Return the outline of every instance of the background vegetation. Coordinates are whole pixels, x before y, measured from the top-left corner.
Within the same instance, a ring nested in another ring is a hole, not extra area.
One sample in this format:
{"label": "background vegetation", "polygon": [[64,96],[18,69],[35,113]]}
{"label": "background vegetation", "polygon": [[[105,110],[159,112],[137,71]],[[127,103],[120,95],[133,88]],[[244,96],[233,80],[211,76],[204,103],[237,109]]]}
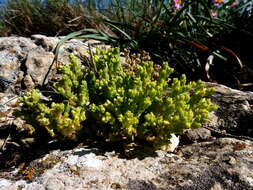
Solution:
{"label": "background vegetation", "polygon": [[[129,49],[133,52],[139,52],[143,50],[149,52],[153,60],[161,64],[166,60],[175,70],[175,75],[179,75],[185,73],[190,80],[202,79],[208,81],[215,81],[236,88],[247,90],[253,90],[252,80],[253,76],[253,55],[248,47],[251,47],[253,40],[253,1],[243,0],[154,0],[50,0],[9,0],[2,11],[1,30],[0,36],[18,35],[27,36],[37,33],[53,36],[66,35],[72,32],[83,30],[80,32],[72,35],[72,37],[78,36],[85,37],[89,34],[89,38],[99,39],[114,46],[118,46]],[[91,28],[96,30],[86,30]]]}

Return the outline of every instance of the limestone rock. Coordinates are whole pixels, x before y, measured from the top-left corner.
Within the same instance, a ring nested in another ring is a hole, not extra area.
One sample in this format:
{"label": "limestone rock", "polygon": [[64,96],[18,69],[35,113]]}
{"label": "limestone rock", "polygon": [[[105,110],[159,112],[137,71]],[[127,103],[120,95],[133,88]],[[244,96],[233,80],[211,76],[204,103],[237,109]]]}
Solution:
{"label": "limestone rock", "polygon": [[[17,98],[23,94],[23,90],[26,91],[34,88],[42,84],[45,77],[53,60],[54,56],[52,52],[56,45],[64,37],[49,37],[41,35],[34,35],[30,38],[18,37],[0,37],[0,117],[0,126],[6,125],[10,124],[10,120],[13,120],[11,113],[13,109],[10,105],[15,100],[10,100],[15,97],[16,97],[15,103]],[[81,59],[88,55],[89,55],[89,46],[93,52],[96,45],[100,44],[98,41],[90,40],[73,39],[63,44],[60,49],[58,62],[61,64],[69,64],[69,54],[73,53]],[[53,78],[58,78],[55,74],[55,64],[53,67],[46,81],[46,83]],[[1,115],[8,115],[8,117],[3,118]],[[11,99],[5,99],[9,97]],[[6,105],[5,102],[9,102]]]}
{"label": "limestone rock", "polygon": [[235,135],[242,135],[246,136],[253,137],[253,130],[252,126],[253,120],[253,92],[245,92],[229,88],[223,85],[212,83],[206,83],[207,87],[214,88],[216,92],[211,96],[211,101],[219,106],[218,112],[212,113],[209,121],[206,126],[216,129],[224,130]]}
{"label": "limestone rock", "polygon": [[23,78],[23,82],[27,90],[31,90],[31,89],[35,88],[35,83],[32,78],[31,75],[27,74],[29,75],[27,75]]}
{"label": "limestone rock", "polygon": [[[34,35],[30,38],[18,37],[1,37],[0,40],[0,92],[4,92],[11,88],[13,92],[18,82],[19,87],[24,83],[25,87],[32,88],[42,83],[45,76],[52,62],[54,56],[52,52],[55,47],[60,40],[65,37],[49,37],[42,35]],[[63,44],[59,51],[59,56],[58,62],[64,65],[69,63],[68,54],[73,53],[81,59],[88,55],[89,55],[89,46],[93,52],[96,46],[101,43],[94,40],[89,40],[73,39]],[[53,76],[53,72],[50,72],[49,79]]]}
{"label": "limestone rock", "polygon": [[41,46],[43,48],[47,51],[52,51],[56,46],[59,41],[59,38],[55,37],[49,37],[42,35],[36,34],[38,35],[32,35],[31,38],[37,46]]}
{"label": "limestone rock", "polygon": [[198,141],[209,140],[213,138],[213,134],[209,129],[217,130],[219,132],[224,135],[229,134],[239,136],[253,137],[253,129],[251,125],[253,121],[253,92],[245,92],[238,90],[233,89],[220,84],[206,82],[206,87],[215,89],[215,93],[210,96],[212,102],[219,106],[218,111],[209,113],[209,120],[204,126],[205,128],[194,129],[190,129],[182,136],[182,140],[186,142],[194,142]]}
{"label": "limestone rock", "polygon": [[[229,189],[234,190],[249,190],[253,188],[253,143],[229,138],[222,138],[214,141],[198,143],[181,147],[176,154],[169,153],[159,154],[156,156],[148,156],[143,159],[134,158],[130,159],[120,158],[116,153],[108,154],[97,148],[80,147],[63,151],[59,150],[55,150],[46,155],[31,162],[26,168],[34,168],[34,173],[28,180],[25,176],[26,182],[22,179],[14,181],[15,173],[21,173],[14,170],[5,175],[7,179],[3,178],[0,180],[6,189],[12,187],[21,187],[25,190],[38,189],[52,189],[56,190],[61,189],[134,189],[156,189],[183,190],[194,189],[198,190],[202,189],[225,190]],[[53,164],[49,166],[46,164],[49,160]],[[42,167],[43,165],[48,167]]]}
{"label": "limestone rock", "polygon": [[53,53],[44,51],[44,49],[40,48],[38,48],[34,51],[30,51],[28,54],[27,59],[25,63],[25,65],[27,69],[27,73],[33,81],[35,85],[34,86],[42,85],[43,81],[48,70],[53,61],[54,57]]}
{"label": "limestone rock", "polygon": [[211,131],[205,128],[200,128],[196,129],[190,129],[185,132],[186,133],[182,135],[182,137],[185,141],[189,142],[193,142],[202,141],[211,140],[212,138]]}

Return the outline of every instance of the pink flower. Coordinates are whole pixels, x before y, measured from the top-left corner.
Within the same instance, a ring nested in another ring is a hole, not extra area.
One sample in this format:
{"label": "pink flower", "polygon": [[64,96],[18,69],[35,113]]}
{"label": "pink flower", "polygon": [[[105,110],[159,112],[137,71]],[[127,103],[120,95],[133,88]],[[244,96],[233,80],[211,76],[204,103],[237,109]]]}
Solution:
{"label": "pink flower", "polygon": [[239,4],[238,0],[235,0],[230,6],[230,7],[234,7],[238,5]]}
{"label": "pink flower", "polygon": [[217,18],[218,16],[218,11],[216,10],[211,10],[211,15],[213,18]]}
{"label": "pink flower", "polygon": [[217,4],[221,4],[224,3],[224,0],[213,0],[213,3]]}
{"label": "pink flower", "polygon": [[213,0],[214,5],[218,7],[220,7],[224,2],[224,0]]}
{"label": "pink flower", "polygon": [[174,0],[173,5],[174,3],[173,8],[176,8],[174,9],[178,10],[182,8],[182,4],[183,4],[182,0]]}

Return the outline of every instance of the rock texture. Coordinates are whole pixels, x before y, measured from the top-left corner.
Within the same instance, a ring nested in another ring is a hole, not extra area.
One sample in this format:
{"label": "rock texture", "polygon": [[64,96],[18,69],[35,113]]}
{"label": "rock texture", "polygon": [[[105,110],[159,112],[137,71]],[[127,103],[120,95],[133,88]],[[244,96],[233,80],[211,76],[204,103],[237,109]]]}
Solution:
{"label": "rock texture", "polygon": [[[0,92],[4,92],[12,86],[23,85],[23,88],[27,87],[32,88],[37,85],[42,83],[43,80],[54,57],[52,51],[63,37],[48,37],[41,35],[34,35],[30,38],[16,37],[8,37],[0,38]],[[69,53],[73,53],[80,58],[85,54],[87,55],[88,45],[89,43],[92,48],[100,42],[92,40],[88,41],[82,40],[77,40],[73,39],[63,44],[59,52],[59,60],[58,60],[60,64],[68,64],[68,57]]]}
{"label": "rock texture", "polygon": [[[61,38],[48,37],[41,35],[35,35],[30,38],[16,37],[0,38],[0,172],[0,190],[16,190],[21,189],[25,190],[104,189],[157,190],[234,190],[253,190],[253,129],[251,125],[253,121],[253,92],[244,92],[232,89],[222,85],[211,83],[206,83],[207,87],[215,88],[216,92],[210,97],[214,103],[219,105],[218,111],[210,114],[210,118],[203,128],[188,131],[185,135],[181,136],[180,145],[173,153],[158,151],[154,152],[147,150],[142,150],[129,156],[119,151],[114,151],[106,149],[111,145],[97,146],[80,145],[63,151],[53,141],[46,145],[34,144],[34,139],[28,138],[19,138],[24,136],[26,125],[22,120],[13,117],[12,110],[18,106],[16,97],[21,96],[24,90],[31,89],[41,84],[53,59],[52,51]],[[95,41],[71,40],[60,49],[59,64],[68,64],[68,53],[73,53],[83,60],[87,59],[88,42],[93,47],[99,43]],[[52,82],[55,72],[54,67],[47,81]],[[18,133],[15,128],[23,128]]]}
{"label": "rock texture", "polygon": [[[143,159],[134,158],[130,159],[121,158],[114,152],[104,152],[96,148],[79,147],[72,150],[61,151],[55,150],[44,156],[31,162],[27,167],[1,173],[5,178],[0,178],[0,189],[6,189],[41,190],[50,189],[54,190],[69,189],[111,189],[154,190],[158,189],[165,190],[199,190],[203,189],[212,190],[248,190],[253,189],[253,144],[252,143],[229,138],[223,138],[208,142],[204,142],[180,147],[177,153],[166,153],[161,151],[157,151],[155,156],[147,156]],[[25,180],[12,180],[20,174],[23,174]]]}
{"label": "rock texture", "polygon": [[212,135],[211,131],[215,133],[219,133],[221,137],[222,136],[237,136],[242,139],[252,139],[253,135],[253,130],[252,126],[253,120],[253,92],[245,92],[233,89],[220,84],[212,83],[206,83],[206,87],[215,89],[216,92],[210,97],[213,103],[218,104],[219,108],[215,113],[211,113],[208,122],[203,126],[207,128],[201,128],[193,130],[188,131],[184,137],[189,141],[193,142],[195,141],[208,140],[212,139]]}
{"label": "rock texture", "polygon": [[[63,37],[48,37],[41,35],[34,35],[30,38],[18,37],[6,37],[0,38],[0,126],[9,124],[14,121],[11,114],[12,107],[17,104],[17,96],[20,96],[26,90],[32,89],[42,84],[52,62],[54,57],[52,51]],[[68,56],[71,52],[82,60],[86,54],[86,60],[89,50],[89,45],[90,43],[91,50],[94,51],[95,46],[102,43],[92,40],[77,40],[73,39],[63,44],[64,45],[60,48],[59,55],[58,64],[68,64],[69,62]],[[54,64],[52,69],[49,74],[48,79],[51,80],[55,73],[56,69]],[[46,80],[46,85],[49,80]]]}
{"label": "rock texture", "polygon": [[244,92],[237,90],[229,88],[223,85],[212,83],[207,83],[207,86],[215,89],[216,93],[211,96],[212,102],[216,103],[219,107],[218,111],[214,114],[212,116],[207,126],[214,128],[224,130],[235,135],[243,135],[253,137],[253,130],[252,126],[253,120],[253,92]]}

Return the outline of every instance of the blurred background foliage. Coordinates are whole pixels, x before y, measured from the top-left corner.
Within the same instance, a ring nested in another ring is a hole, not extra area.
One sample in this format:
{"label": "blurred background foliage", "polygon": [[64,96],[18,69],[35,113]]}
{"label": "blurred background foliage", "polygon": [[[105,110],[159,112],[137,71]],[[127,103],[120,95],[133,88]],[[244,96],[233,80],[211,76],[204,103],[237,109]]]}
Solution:
{"label": "blurred background foliage", "polygon": [[114,46],[119,46],[122,48],[126,48],[133,52],[140,52],[143,50],[149,52],[155,62],[161,64],[166,60],[176,71],[176,75],[186,74],[189,80],[194,80],[199,79],[216,82],[227,85],[234,88],[245,90],[253,90],[253,55],[251,47],[253,43],[253,0],[247,0],[131,0],[8,0],[1,10],[0,33],[1,36],[8,36],[12,35],[27,36],[40,33],[49,36],[69,35],[67,40],[78,37],[98,39]]}

